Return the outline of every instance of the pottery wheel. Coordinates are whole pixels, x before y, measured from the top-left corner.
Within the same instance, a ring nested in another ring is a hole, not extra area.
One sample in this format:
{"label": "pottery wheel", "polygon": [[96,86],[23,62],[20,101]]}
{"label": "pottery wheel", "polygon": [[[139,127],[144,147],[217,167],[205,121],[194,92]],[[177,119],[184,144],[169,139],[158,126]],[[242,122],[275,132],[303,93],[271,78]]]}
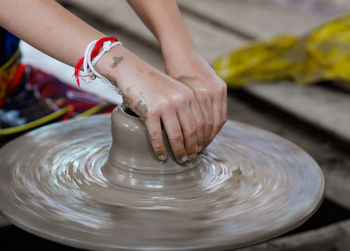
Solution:
{"label": "pottery wheel", "polygon": [[201,155],[185,166],[178,165],[171,157],[164,163],[158,162],[153,155],[146,131],[142,121],[127,114],[119,108],[113,112],[112,119],[113,145],[111,133],[111,115],[100,115],[53,124],[37,129],[14,140],[0,150],[1,167],[0,172],[0,209],[5,217],[14,224],[36,235],[74,247],[98,250],[178,250],[236,248],[254,244],[284,233],[302,224],[318,207],[324,194],[324,178],[317,164],[303,151],[293,144],[271,133],[240,123],[228,121],[220,133]]}

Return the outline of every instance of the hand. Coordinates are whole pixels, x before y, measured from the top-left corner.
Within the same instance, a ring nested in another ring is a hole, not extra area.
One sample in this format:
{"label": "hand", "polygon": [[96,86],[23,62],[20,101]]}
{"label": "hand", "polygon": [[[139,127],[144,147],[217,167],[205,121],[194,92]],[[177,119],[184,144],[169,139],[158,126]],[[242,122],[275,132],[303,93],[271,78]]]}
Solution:
{"label": "hand", "polygon": [[[133,111],[143,119],[148,130],[152,146],[157,157],[163,161],[167,158],[167,154],[161,128],[161,122],[163,124],[171,146],[174,155],[178,162],[183,163],[192,158],[201,150],[202,146],[201,140],[204,133],[204,120],[199,106],[191,89],[154,68],[123,47],[116,46],[120,48],[115,49],[110,52],[110,57],[123,57],[122,62],[119,58],[119,64],[115,66],[111,77],[108,73],[104,75],[117,83],[123,95],[124,101]],[[109,66],[105,62],[105,66],[112,67],[110,61]]]}
{"label": "hand", "polygon": [[165,58],[166,66],[166,71],[168,75],[174,78],[191,88],[200,107],[205,121],[205,128],[203,140],[203,146],[207,146],[214,138],[219,131],[220,131],[227,119],[227,87],[223,80],[218,77],[215,71],[201,56],[196,53],[187,53],[182,56],[178,54],[169,58]]}

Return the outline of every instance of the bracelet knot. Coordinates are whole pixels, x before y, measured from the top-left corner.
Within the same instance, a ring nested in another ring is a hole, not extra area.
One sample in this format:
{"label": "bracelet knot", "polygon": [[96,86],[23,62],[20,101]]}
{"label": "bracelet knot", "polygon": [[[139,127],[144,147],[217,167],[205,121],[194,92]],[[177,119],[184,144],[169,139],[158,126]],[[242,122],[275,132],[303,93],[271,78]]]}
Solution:
{"label": "bracelet knot", "polygon": [[[104,83],[111,84],[109,80],[97,72],[94,67],[96,64],[102,57],[106,52],[110,51],[110,49],[119,44],[123,44],[115,37],[105,37],[98,40],[92,41],[86,48],[84,55],[78,62],[75,67],[74,76],[76,80],[79,87],[80,87],[80,82],[79,77],[89,77],[90,80],[94,80],[97,78],[101,79]],[[79,74],[81,67],[83,67],[83,71],[84,75]]]}

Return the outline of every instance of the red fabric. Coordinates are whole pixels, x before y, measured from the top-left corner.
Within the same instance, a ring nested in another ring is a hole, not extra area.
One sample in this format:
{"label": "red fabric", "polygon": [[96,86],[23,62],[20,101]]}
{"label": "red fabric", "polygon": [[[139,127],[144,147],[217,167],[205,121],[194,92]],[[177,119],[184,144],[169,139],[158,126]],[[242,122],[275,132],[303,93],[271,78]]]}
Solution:
{"label": "red fabric", "polygon": [[12,90],[14,90],[17,86],[22,77],[26,67],[24,64],[19,64],[19,66],[13,80],[12,85]]}
{"label": "red fabric", "polygon": [[79,72],[83,63],[84,59],[84,57],[82,57],[78,62],[75,68],[74,76],[76,79],[78,85],[80,88],[79,73]]}
{"label": "red fabric", "polygon": [[[12,80],[8,77],[3,79],[0,79],[0,81],[3,80],[3,83],[0,83],[0,107],[2,107],[6,101],[6,99],[12,95],[21,79],[24,73],[25,69],[25,65],[15,62],[17,63],[14,63],[18,65],[15,73]],[[12,67],[16,67],[15,65]],[[1,92],[2,90],[2,94]]]}
{"label": "red fabric", "polygon": [[[110,36],[112,37],[106,37],[99,39],[95,45],[94,49],[92,51],[90,56],[91,58],[92,59],[97,56],[104,42],[109,41],[119,41],[116,37]],[[79,73],[79,72],[82,66],[84,61],[84,57],[82,57],[78,62],[75,67],[74,77],[75,77],[78,85],[80,88]]]}
{"label": "red fabric", "polygon": [[66,114],[62,119],[62,121],[64,121],[70,119],[74,111],[74,106],[71,106]]}

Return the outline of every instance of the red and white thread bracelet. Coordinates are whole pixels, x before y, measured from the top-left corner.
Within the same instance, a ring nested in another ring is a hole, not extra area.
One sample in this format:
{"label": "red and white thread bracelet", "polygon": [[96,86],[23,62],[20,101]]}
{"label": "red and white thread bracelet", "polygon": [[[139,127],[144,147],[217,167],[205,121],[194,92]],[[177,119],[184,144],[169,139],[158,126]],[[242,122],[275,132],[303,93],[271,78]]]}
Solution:
{"label": "red and white thread bracelet", "polygon": [[[107,84],[111,84],[109,80],[97,72],[94,67],[98,60],[102,58],[102,56],[112,48],[117,45],[122,44],[117,38],[113,37],[105,37],[98,40],[92,41],[86,48],[84,55],[84,57],[79,60],[75,68],[74,76],[76,79],[78,86],[80,87],[79,77],[89,77],[92,81],[96,78],[100,79]],[[83,69],[84,75],[80,75],[79,72],[83,65]]]}

